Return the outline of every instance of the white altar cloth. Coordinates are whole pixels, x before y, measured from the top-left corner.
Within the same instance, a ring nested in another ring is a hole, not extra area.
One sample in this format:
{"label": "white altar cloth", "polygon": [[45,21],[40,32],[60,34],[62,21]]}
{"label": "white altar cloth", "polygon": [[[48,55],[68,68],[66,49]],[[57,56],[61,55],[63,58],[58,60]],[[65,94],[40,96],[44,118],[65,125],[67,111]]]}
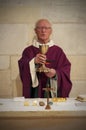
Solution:
{"label": "white altar cloth", "polygon": [[[25,99],[21,97],[17,97],[19,98],[7,99],[0,99],[0,112],[4,112],[15,111],[85,111],[86,113],[86,102],[81,102],[74,99],[76,98],[66,98],[68,99],[64,102],[53,102],[52,106],[51,104],[51,109],[47,110],[45,108],[47,99],[46,98],[44,99],[39,98],[31,99]],[[39,106],[39,101],[41,101],[45,102],[45,106]],[[27,101],[29,104],[29,106],[24,106],[24,102]],[[37,103],[37,105],[35,106],[33,106],[33,102],[36,101]],[[50,100],[51,102],[51,99]]]}

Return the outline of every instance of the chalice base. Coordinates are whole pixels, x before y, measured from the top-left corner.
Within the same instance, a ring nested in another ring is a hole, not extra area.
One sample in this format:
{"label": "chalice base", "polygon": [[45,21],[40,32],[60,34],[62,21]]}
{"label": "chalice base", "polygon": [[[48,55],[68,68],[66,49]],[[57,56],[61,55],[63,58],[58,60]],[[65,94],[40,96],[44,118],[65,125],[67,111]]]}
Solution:
{"label": "chalice base", "polygon": [[49,72],[49,68],[46,67],[46,66],[42,66],[39,68],[37,68],[37,71],[40,72]]}
{"label": "chalice base", "polygon": [[50,105],[48,103],[45,108],[46,109],[51,109]]}

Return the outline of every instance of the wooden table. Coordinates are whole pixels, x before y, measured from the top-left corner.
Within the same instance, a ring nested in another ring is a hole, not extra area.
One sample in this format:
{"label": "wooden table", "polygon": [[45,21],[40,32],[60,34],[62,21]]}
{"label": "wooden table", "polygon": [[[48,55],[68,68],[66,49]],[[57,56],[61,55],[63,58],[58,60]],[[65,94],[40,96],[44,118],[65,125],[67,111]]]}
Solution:
{"label": "wooden table", "polygon": [[[86,102],[81,102],[77,101],[73,98],[69,98],[64,102],[54,102],[52,106],[51,104],[51,109],[49,110],[45,110],[45,106],[39,106],[39,101],[44,101],[46,105],[46,99],[22,99],[24,100],[16,99],[18,100],[12,99],[0,99],[0,130],[86,130]],[[24,106],[25,101],[26,102],[29,102],[29,106]],[[34,100],[38,103],[37,104],[36,106],[33,106]],[[50,100],[51,102],[51,99]]]}

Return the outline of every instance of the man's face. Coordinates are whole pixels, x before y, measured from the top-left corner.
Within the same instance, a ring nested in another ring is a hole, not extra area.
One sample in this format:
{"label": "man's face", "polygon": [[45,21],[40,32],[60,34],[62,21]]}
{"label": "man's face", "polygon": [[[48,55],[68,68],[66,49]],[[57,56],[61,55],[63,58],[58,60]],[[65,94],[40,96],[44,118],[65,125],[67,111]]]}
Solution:
{"label": "man's face", "polygon": [[50,36],[52,32],[52,30],[51,26],[49,22],[45,20],[41,20],[43,21],[39,21],[35,29],[36,35],[37,33],[38,41],[42,43],[46,43],[50,40]]}

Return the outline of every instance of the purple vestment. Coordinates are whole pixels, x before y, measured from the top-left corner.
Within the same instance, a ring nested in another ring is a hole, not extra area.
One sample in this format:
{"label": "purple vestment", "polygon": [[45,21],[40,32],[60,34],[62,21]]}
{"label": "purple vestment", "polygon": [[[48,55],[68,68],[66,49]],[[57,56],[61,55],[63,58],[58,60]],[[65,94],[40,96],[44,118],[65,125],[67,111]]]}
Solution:
{"label": "purple vestment", "polygon": [[[70,73],[71,65],[69,61],[61,48],[55,45],[54,45],[50,47],[49,46],[48,52],[46,54],[48,60],[50,60],[50,64],[47,64],[47,67],[52,68],[54,68],[56,71],[58,79],[58,86],[57,84],[58,88],[57,93],[58,97],[68,97],[71,89],[72,88],[72,84],[70,78]],[[28,47],[23,51],[23,53],[21,59],[18,61],[19,65],[20,76],[22,81],[23,87],[23,96],[27,98],[30,98],[31,96],[31,91],[30,93],[31,87],[31,77],[29,63],[36,55],[38,52],[39,54],[39,48],[37,48],[32,45]],[[37,74],[38,76],[39,81],[38,92],[38,97],[43,98],[44,93],[43,88],[47,87],[46,86],[47,79],[48,79],[44,73],[39,73]]]}

